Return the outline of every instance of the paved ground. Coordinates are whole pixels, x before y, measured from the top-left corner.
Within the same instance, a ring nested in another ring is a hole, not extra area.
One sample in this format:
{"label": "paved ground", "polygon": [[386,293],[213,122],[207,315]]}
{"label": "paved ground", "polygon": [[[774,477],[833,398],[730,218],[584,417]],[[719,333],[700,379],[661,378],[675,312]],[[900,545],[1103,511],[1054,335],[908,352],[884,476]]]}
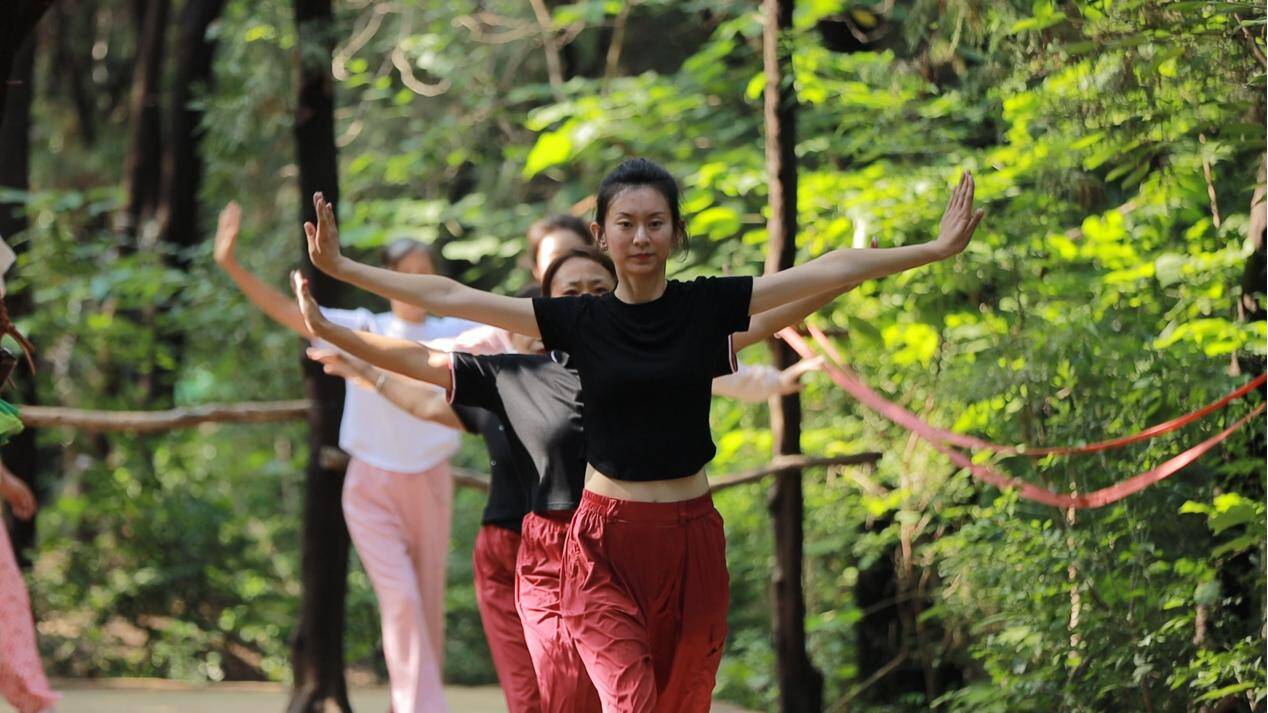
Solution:
{"label": "paved ground", "polygon": [[[54,688],[65,694],[58,713],[225,713],[282,713],[286,700],[286,688],[276,684],[228,683],[200,686],[155,679],[62,680],[53,681]],[[447,694],[450,709],[455,713],[503,713],[506,709],[500,690],[495,687],[448,687]],[[388,709],[388,696],[385,688],[357,688],[351,692],[352,705],[358,713],[385,713]],[[713,709],[714,713],[744,713],[739,708],[718,702]]]}

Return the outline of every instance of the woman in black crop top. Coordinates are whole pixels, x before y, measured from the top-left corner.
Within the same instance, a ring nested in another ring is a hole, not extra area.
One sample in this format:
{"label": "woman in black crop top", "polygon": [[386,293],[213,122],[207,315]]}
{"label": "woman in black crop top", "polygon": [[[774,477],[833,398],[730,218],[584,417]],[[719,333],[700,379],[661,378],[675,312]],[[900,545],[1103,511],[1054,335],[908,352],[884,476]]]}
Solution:
{"label": "woman in black crop top", "polygon": [[586,457],[591,467],[584,498],[570,529],[564,576],[563,607],[567,624],[608,711],[706,711],[725,635],[726,571],[721,521],[710,503],[703,468],[715,452],[708,429],[709,381],[723,369],[713,358],[720,343],[748,327],[748,316],[797,301],[839,294],[853,284],[951,257],[963,251],[983,214],[973,209],[973,179],[966,173],[951,196],[936,239],[923,244],[881,249],[838,249],[790,269],[756,278],[700,278],[691,282],[668,281],[665,270],[670,253],[686,241],[675,180],[657,165],[638,159],[624,162],[600,184],[592,233],[614,260],[620,282],[611,295],[527,300],[485,293],[436,276],[399,275],[353,262],[340,254],[331,205],[315,195],[319,225],[305,224],[313,265],[337,278],[388,297],[418,304],[437,314],[459,316],[543,339],[547,348],[568,350],[580,375],[585,402]]}
{"label": "woman in black crop top", "polygon": [[[426,345],[340,328],[321,318],[321,312],[301,284],[297,288],[300,311],[310,332],[371,362],[359,364],[334,352],[317,354],[328,370],[351,371],[369,383],[382,384],[381,394],[408,412],[435,411],[434,393],[409,376],[446,387],[455,410],[463,407],[491,413],[506,427],[506,437],[529,458],[523,469],[535,471],[534,487],[528,496],[531,512],[524,518],[515,579],[516,605],[536,671],[541,710],[580,713],[600,707],[596,692],[560,617],[560,589],[565,537],[575,509],[581,500],[585,465],[582,420],[581,385],[565,354],[528,353],[480,356],[461,353],[449,355],[450,370],[443,369],[445,339]],[[569,250],[549,266],[543,277],[542,290],[551,295],[605,294],[616,286],[615,268],[607,257],[593,248]],[[777,329],[800,320],[824,301],[817,299],[764,313],[754,320],[754,329],[738,338],[739,346],[762,340]],[[723,371],[734,357],[729,348],[715,355]],[[365,373],[374,364],[402,373]],[[482,605],[482,619],[493,620],[497,617]]]}

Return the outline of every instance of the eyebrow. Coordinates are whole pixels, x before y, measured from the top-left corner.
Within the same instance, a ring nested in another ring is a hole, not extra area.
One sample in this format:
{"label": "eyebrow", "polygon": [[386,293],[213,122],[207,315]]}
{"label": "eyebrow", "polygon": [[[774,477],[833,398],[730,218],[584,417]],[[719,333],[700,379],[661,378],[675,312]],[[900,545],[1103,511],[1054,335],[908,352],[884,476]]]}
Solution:
{"label": "eyebrow", "polygon": [[[648,217],[664,217],[664,211],[658,209],[650,213]],[[635,214],[624,211],[617,211],[616,216],[619,217],[629,217]]]}

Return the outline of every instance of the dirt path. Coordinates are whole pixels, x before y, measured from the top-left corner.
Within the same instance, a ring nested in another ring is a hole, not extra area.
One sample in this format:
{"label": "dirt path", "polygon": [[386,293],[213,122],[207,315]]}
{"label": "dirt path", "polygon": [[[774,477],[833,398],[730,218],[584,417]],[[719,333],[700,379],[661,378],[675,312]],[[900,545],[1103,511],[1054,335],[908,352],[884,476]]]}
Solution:
{"label": "dirt path", "polygon": [[[73,680],[61,679],[53,682],[54,688],[65,694],[58,713],[242,713],[280,713],[286,704],[286,688],[277,684],[228,683],[199,686],[157,679],[127,679]],[[502,713],[506,710],[500,689],[493,687],[465,687],[454,686],[446,689],[450,709],[457,713]],[[351,692],[352,704],[357,713],[385,713],[388,709],[388,696],[385,688],[357,688]],[[744,713],[740,708],[718,702],[713,709],[713,713]]]}

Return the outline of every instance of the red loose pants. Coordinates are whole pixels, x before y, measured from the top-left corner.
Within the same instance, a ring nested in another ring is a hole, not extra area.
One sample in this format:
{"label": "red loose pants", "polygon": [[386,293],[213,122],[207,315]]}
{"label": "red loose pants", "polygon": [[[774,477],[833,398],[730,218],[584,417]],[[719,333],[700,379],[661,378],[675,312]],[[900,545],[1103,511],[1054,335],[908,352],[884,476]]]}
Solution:
{"label": "red loose pants", "polygon": [[563,619],[598,693],[605,713],[708,713],[726,636],[729,587],[722,520],[708,495],[682,502],[652,503],[619,500],[585,492],[572,522],[565,547],[562,599]]}
{"label": "red loose pants", "polygon": [[521,543],[517,565],[516,601],[524,628],[525,639],[535,668],[544,713],[598,713],[601,709],[597,693],[561,618],[561,580],[564,546],[573,511],[561,511],[543,514],[530,513],[523,519]]}
{"label": "red loose pants", "polygon": [[524,629],[517,612],[515,599],[516,565],[521,538],[518,533],[495,525],[483,525],[478,533],[473,551],[473,562],[476,596],[482,623],[500,685],[511,713],[540,713],[542,709],[532,660],[525,642]]}

